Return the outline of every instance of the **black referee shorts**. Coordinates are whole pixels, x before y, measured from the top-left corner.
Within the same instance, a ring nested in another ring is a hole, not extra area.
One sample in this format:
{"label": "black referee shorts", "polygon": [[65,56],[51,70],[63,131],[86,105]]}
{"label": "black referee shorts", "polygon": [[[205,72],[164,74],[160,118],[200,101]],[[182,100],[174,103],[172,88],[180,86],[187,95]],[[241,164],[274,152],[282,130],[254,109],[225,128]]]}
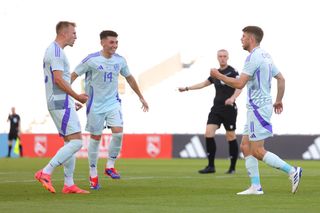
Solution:
{"label": "black referee shorts", "polygon": [[15,140],[18,138],[18,133],[16,132],[9,132],[8,136],[8,140],[10,141]]}
{"label": "black referee shorts", "polygon": [[232,131],[236,130],[237,109],[237,108],[236,104],[233,104],[233,106],[229,105],[226,105],[218,108],[218,107],[213,106],[208,116],[207,124],[215,124],[219,126],[220,128],[221,124],[223,124],[226,131]]}

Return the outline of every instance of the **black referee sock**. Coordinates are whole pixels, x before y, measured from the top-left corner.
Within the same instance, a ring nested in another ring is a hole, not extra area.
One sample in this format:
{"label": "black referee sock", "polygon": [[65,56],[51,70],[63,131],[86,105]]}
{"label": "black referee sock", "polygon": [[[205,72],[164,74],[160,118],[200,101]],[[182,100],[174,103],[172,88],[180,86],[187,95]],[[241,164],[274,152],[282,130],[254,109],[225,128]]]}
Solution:
{"label": "black referee sock", "polygon": [[8,153],[7,157],[10,157],[11,155],[12,145],[8,145]]}
{"label": "black referee sock", "polygon": [[23,157],[23,148],[21,144],[19,144],[20,157]]}
{"label": "black referee sock", "polygon": [[230,168],[228,169],[232,170],[235,170],[236,164],[238,158],[239,150],[238,144],[236,139],[235,139],[231,141],[229,141],[229,146],[230,162]]}
{"label": "black referee sock", "polygon": [[208,161],[208,166],[213,167],[215,167],[214,160],[215,160],[216,146],[215,140],[212,136],[212,138],[207,138],[206,136],[206,145]]}

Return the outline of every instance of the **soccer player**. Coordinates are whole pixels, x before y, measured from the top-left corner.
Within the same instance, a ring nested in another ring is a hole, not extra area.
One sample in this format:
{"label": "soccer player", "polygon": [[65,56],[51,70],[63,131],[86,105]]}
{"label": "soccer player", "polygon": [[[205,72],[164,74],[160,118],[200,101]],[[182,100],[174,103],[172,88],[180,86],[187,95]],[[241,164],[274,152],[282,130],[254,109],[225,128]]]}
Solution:
{"label": "soccer player", "polygon": [[[201,89],[210,85],[214,83],[216,93],[213,106],[208,116],[207,124],[205,133],[208,164],[205,168],[199,171],[200,175],[201,174],[215,173],[215,164],[214,164],[216,149],[215,134],[216,130],[220,128],[221,124],[223,124],[226,131],[226,138],[229,143],[230,166],[226,174],[231,174],[235,173],[236,164],[238,157],[239,150],[235,132],[236,128],[237,106],[235,102],[236,98],[240,95],[241,91],[240,89],[235,89],[227,85],[219,80],[213,78],[209,76],[205,81],[191,86],[177,88],[181,92],[192,90]],[[217,58],[219,62],[220,67],[219,72],[230,77],[235,78],[239,75],[237,71],[227,63],[229,55],[227,50],[222,49],[217,52]]]}
{"label": "soccer player", "polygon": [[[275,114],[280,114],[283,109],[282,99],[284,95],[285,85],[285,79],[273,62],[272,58],[267,52],[260,48],[260,43],[263,37],[263,31],[260,27],[254,26],[247,26],[242,30],[243,34],[241,40],[243,49],[250,53],[246,59],[243,71],[238,79],[228,77],[219,73],[217,69],[211,69],[211,76],[218,79],[235,88],[242,88],[247,84],[247,121],[245,125],[243,136],[241,144],[241,149],[245,158],[245,165],[251,181],[251,185],[247,190],[237,193],[239,195],[260,195],[264,193],[261,186],[258,164],[258,160],[264,161],[267,165],[281,170],[288,174],[292,184],[292,193],[296,193],[301,179],[302,172],[302,168],[298,167],[294,167],[290,165],[275,154],[269,151],[264,148],[264,140],[273,135],[272,130],[272,126],[270,120],[274,108]],[[277,81],[277,96],[274,104],[272,104],[271,89],[271,82],[273,76]]]}
{"label": "soccer player", "polygon": [[118,47],[118,35],[116,32],[109,30],[105,30],[100,33],[100,43],[102,47],[102,50],[88,55],[76,68],[74,72],[71,75],[72,82],[79,76],[85,73],[85,89],[89,97],[87,105],[87,119],[86,130],[90,132],[91,136],[88,148],[89,174],[90,186],[91,189],[96,190],[100,188],[97,169],[99,146],[103,129],[106,127],[111,128],[112,136],[108,151],[108,158],[105,169],[105,174],[109,176],[113,179],[119,179],[120,175],[115,168],[115,162],[121,150],[123,134],[123,122],[121,106],[121,101],[118,92],[118,78],[119,74],[125,77],[130,86],[138,96],[142,104],[143,111],[148,111],[149,107],[142,94],[135,79],[131,74],[127,65],[125,58],[115,53]]}
{"label": "soccer player", "polygon": [[[75,153],[80,150],[82,146],[81,129],[79,120],[76,111],[76,106],[73,98],[82,103],[86,102],[89,97],[85,94],[77,94],[70,86],[70,78],[69,63],[63,49],[67,46],[73,46],[76,39],[77,38],[75,29],[76,24],[72,22],[62,21],[56,25],[56,38],[47,49],[44,56],[43,64],[47,102],[49,112],[57,128],[59,133],[64,139],[64,146],[60,148],[56,154],[44,168],[35,173],[35,177],[43,186],[46,189],[52,193],[56,192],[54,187],[52,186],[51,175],[56,167],[63,165],[64,167],[64,186],[62,192],[66,194],[71,193],[85,194],[89,192],[80,188],[74,184],[73,176],[76,158]],[[77,109],[81,106],[78,102]]]}
{"label": "soccer player", "polygon": [[[21,131],[20,120],[21,122],[20,116],[16,113],[15,108],[16,107],[12,107],[11,110],[11,114],[9,114],[7,121],[8,123],[10,120],[10,128],[8,136],[8,153],[7,157],[10,157],[11,155],[11,153],[13,141],[16,141],[19,136],[19,135]],[[19,144],[20,155],[22,156],[22,146],[23,145]]]}

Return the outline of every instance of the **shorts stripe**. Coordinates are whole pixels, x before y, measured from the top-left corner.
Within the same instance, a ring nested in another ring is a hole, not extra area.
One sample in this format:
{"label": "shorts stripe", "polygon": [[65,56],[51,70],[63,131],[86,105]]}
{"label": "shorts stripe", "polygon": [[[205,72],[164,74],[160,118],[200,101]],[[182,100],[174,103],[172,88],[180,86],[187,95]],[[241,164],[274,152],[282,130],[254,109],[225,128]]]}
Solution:
{"label": "shorts stripe", "polygon": [[263,118],[258,111],[259,107],[253,103],[252,99],[250,99],[249,102],[251,106],[252,106],[254,110],[253,111],[260,124],[266,129],[270,132],[272,133],[272,125]]}
{"label": "shorts stripe", "polygon": [[69,108],[69,101],[68,94],[66,94],[64,105],[65,110],[66,109]]}
{"label": "shorts stripe", "polygon": [[86,114],[88,115],[89,113],[93,102],[94,90],[92,86],[90,86],[90,99],[87,106]]}
{"label": "shorts stripe", "polygon": [[69,119],[70,119],[70,108],[67,108],[63,117],[62,122],[61,129],[63,133],[64,136],[66,133],[66,131]]}
{"label": "shorts stripe", "polygon": [[254,122],[252,120],[250,123],[250,132],[254,132]]}
{"label": "shorts stripe", "polygon": [[272,125],[265,120],[263,118],[257,110],[255,110],[253,111],[260,124],[266,129],[270,132],[272,133]]}

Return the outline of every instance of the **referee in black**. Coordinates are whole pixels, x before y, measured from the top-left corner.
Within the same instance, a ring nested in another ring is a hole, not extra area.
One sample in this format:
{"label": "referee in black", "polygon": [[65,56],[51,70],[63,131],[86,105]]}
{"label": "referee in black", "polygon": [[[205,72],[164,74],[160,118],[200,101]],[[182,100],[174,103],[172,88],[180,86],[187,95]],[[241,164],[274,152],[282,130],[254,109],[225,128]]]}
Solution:
{"label": "referee in black", "polygon": [[[215,162],[214,164],[216,149],[215,134],[217,129],[219,129],[221,124],[223,124],[226,131],[226,139],[229,144],[230,166],[226,173],[227,174],[233,174],[235,173],[237,158],[238,160],[239,149],[235,133],[236,127],[237,111],[237,107],[235,102],[236,98],[241,94],[241,90],[230,87],[219,80],[209,77],[205,81],[191,86],[178,88],[179,92],[184,92],[184,91],[201,89],[210,85],[214,84],[216,92],[213,105],[209,114],[208,117],[205,135],[208,160],[208,165],[203,169],[198,171],[201,174],[215,173]],[[217,52],[217,57],[220,66],[219,71],[223,74],[232,77],[236,78],[240,75],[233,67],[229,66],[227,62],[229,58],[228,50],[222,49]]]}
{"label": "referee in black", "polygon": [[[16,115],[15,107],[12,107],[11,110],[11,114],[9,114],[7,121],[8,123],[10,120],[10,128],[8,136],[8,153],[7,157],[10,157],[11,155],[11,153],[13,141],[16,141],[19,136],[20,130],[20,117],[17,113]],[[22,156],[22,148],[21,144],[19,144],[20,156]]]}

